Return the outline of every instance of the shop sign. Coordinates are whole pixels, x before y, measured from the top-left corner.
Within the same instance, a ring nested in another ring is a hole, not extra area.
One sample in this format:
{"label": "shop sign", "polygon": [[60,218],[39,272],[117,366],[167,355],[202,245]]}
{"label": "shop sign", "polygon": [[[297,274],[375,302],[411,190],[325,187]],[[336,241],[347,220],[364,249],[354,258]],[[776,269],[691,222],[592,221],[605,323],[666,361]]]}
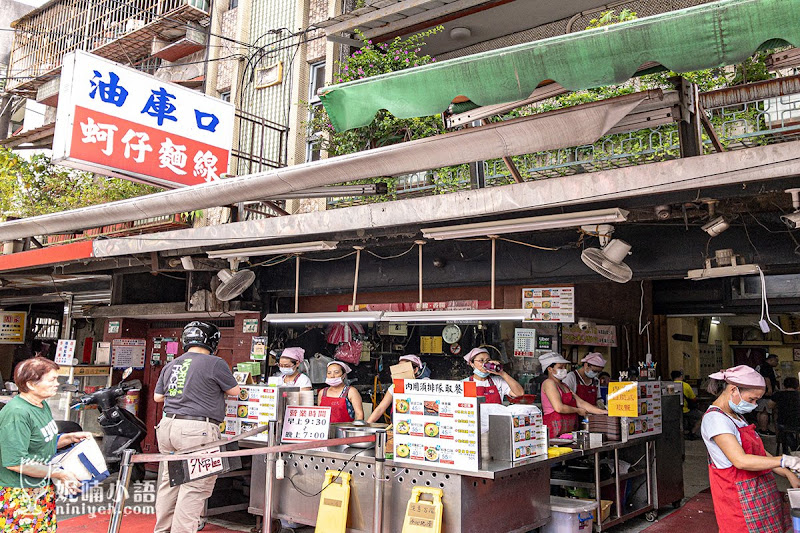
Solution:
{"label": "shop sign", "polygon": [[243,319],[242,333],[258,333],[258,329],[259,321],[258,319]]}
{"label": "shop sign", "polygon": [[73,361],[77,340],[70,340],[60,339],[57,343],[57,347],[54,360],[57,365],[66,365],[68,366],[73,365]]}
{"label": "shop sign", "polygon": [[609,382],[608,403],[608,412],[609,416],[626,417],[634,417],[638,416],[638,388],[636,382]]}
{"label": "shop sign", "polygon": [[[236,436],[266,424],[270,421],[277,420],[278,387],[261,385],[243,385],[240,390],[239,396],[226,396],[226,413],[222,433],[228,436]],[[265,431],[247,439],[266,442],[269,438]]]}
{"label": "shop sign", "polygon": [[536,341],[536,330],[532,329],[515,328],[514,355],[518,357],[533,357],[537,348]]}
{"label": "shop sign", "polygon": [[394,427],[394,461],[447,468],[476,471],[479,467],[480,418],[475,382],[424,380],[395,380],[393,421]]}
{"label": "shop sign", "polygon": [[120,329],[120,321],[109,321],[108,323],[108,327],[107,331],[109,334],[118,333]]}
{"label": "shop sign", "polygon": [[0,344],[20,344],[25,343],[27,316],[27,312],[0,312]]}
{"label": "shop sign", "polygon": [[131,367],[135,369],[140,369],[144,368],[145,359],[146,339],[112,339],[111,365],[115,368],[126,368]]}
{"label": "shop sign", "polygon": [[200,184],[217,180],[227,171],[233,137],[234,109],[232,104],[173,83],[164,82],[146,73],[82,51],[76,51],[64,56],[53,146],[53,160],[74,168],[170,188]]}
{"label": "shop sign", "polygon": [[575,321],[574,304],[574,287],[532,287],[522,289],[522,305],[524,309],[532,309],[536,311],[532,319],[527,319],[526,322],[550,322],[571,323]]}
{"label": "shop sign", "polygon": [[331,408],[327,406],[316,407],[298,406],[287,406],[285,414],[281,442],[300,442],[316,440],[328,440],[330,424]]}
{"label": "shop sign", "polygon": [[616,347],[617,343],[616,326],[610,325],[601,325],[591,326],[582,331],[576,323],[562,327],[562,343],[566,345],[573,345],[596,346]]}
{"label": "shop sign", "polygon": [[468,300],[454,300],[450,301],[426,302],[420,303],[381,303],[350,305],[339,305],[336,310],[340,312],[347,311],[371,311],[402,312],[417,311],[468,310],[489,309],[491,305],[490,301]]}

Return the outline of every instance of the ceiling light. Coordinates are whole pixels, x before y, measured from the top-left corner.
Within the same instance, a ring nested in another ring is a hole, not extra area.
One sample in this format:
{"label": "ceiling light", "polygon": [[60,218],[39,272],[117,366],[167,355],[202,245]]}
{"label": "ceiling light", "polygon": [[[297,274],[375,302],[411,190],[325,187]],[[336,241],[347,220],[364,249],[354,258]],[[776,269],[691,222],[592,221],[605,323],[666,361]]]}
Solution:
{"label": "ceiling light", "polygon": [[332,250],[336,249],[338,241],[312,241],[310,242],[293,243],[258,247],[220,250],[208,252],[208,257],[213,259],[262,256],[290,254],[306,252]]}
{"label": "ceiling light", "polygon": [[328,312],[306,313],[283,313],[267,314],[264,319],[265,322],[276,323],[328,323],[351,322],[370,322],[379,321],[384,313],[380,311],[359,311],[355,312]]}
{"label": "ceiling light", "polygon": [[722,323],[721,322],[720,318],[716,316],[712,316],[711,319],[710,323],[714,325],[718,325]]}
{"label": "ceiling light", "polygon": [[515,321],[530,320],[536,312],[534,309],[480,309],[476,310],[448,310],[426,311],[392,312],[385,312],[382,321],[397,322],[436,322],[459,321],[491,321],[508,320]]}
{"label": "ceiling light", "polygon": [[713,219],[704,225],[700,228],[712,237],[714,237],[720,234],[729,228],[730,226],[729,222],[722,216]]}
{"label": "ceiling light", "polygon": [[427,228],[421,229],[424,237],[436,240],[444,240],[539,230],[556,229],[589,225],[622,222],[627,220],[628,211],[617,208],[601,210],[540,216],[533,217],[475,223],[453,226]]}
{"label": "ceiling light", "polygon": [[701,269],[689,270],[685,279],[699,280],[726,277],[749,275],[758,274],[758,265],[750,264],[718,267],[712,267]]}

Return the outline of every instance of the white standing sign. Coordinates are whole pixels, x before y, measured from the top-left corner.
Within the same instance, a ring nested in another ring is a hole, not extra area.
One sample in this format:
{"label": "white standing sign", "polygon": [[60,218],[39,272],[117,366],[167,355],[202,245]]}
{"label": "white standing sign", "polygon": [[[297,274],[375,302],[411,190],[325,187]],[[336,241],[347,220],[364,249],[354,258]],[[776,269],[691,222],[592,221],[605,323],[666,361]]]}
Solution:
{"label": "white standing sign", "polygon": [[301,442],[315,440],[324,440],[328,439],[330,424],[331,408],[326,406],[317,407],[299,406],[287,406],[285,414],[281,442]]}
{"label": "white standing sign", "polygon": [[227,172],[233,138],[234,108],[232,104],[173,83],[165,82],[143,72],[82,51],[75,51],[64,56],[53,146],[53,159],[65,165],[80,169],[171,188],[214,181]]}
{"label": "white standing sign", "polygon": [[73,361],[76,345],[76,340],[69,340],[59,339],[57,345],[55,360],[56,364],[69,366],[73,365]]}
{"label": "white standing sign", "polygon": [[394,428],[394,456],[396,461],[448,468],[477,471],[479,467],[480,420],[475,382],[420,380],[395,380],[393,424]]}

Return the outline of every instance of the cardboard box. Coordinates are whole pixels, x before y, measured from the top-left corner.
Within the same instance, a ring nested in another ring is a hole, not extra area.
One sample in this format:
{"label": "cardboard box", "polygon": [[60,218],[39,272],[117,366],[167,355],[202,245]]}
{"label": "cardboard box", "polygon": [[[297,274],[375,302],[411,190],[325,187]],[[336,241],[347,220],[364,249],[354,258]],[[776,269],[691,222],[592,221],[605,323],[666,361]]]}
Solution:
{"label": "cardboard box", "polygon": [[412,380],[416,378],[414,373],[413,366],[409,361],[403,361],[396,365],[390,366],[390,370],[392,379],[408,379]]}

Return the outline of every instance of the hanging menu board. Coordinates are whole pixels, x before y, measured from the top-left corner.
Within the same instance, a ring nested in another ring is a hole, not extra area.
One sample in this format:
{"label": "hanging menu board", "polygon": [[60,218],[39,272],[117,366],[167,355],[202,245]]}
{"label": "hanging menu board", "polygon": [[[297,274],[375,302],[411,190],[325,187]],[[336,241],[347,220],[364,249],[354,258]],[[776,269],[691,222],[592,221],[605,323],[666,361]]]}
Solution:
{"label": "hanging menu board", "polygon": [[140,369],[144,368],[145,361],[146,339],[113,339],[112,344],[111,363],[114,368],[126,368],[131,367],[135,369]]}
{"label": "hanging menu board", "polygon": [[[226,396],[226,413],[223,425],[223,434],[230,436],[235,436],[266,424],[271,420],[277,420],[278,388],[260,385],[245,385],[241,387],[239,396]],[[258,440],[266,442],[269,438],[265,431],[247,439]]]}
{"label": "hanging menu board", "polygon": [[395,461],[474,471],[479,469],[480,418],[475,382],[420,380],[394,380],[394,453]]}
{"label": "hanging menu board", "polygon": [[0,344],[21,344],[25,342],[26,324],[27,312],[0,312]]}
{"label": "hanging menu board", "polygon": [[556,322],[571,323],[575,322],[574,301],[574,287],[535,287],[522,289],[522,298],[523,308],[537,310],[532,319],[526,319],[526,322]]}

